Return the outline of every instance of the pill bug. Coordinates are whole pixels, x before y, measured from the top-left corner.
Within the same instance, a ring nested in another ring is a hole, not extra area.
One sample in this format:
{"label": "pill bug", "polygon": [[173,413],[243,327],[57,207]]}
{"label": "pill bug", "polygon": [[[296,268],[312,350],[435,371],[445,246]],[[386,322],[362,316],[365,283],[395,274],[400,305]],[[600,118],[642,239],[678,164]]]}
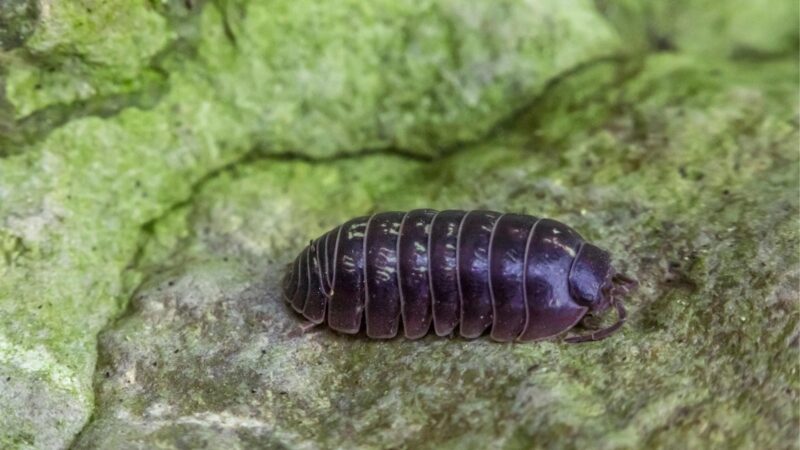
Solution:
{"label": "pill bug", "polygon": [[500,342],[540,340],[564,334],[588,316],[601,314],[613,304],[619,317],[613,325],[590,333],[565,338],[570,343],[600,340],[614,333],[624,324],[627,314],[620,299],[636,286],[636,281],[615,271],[611,264],[609,253],[587,242],[571,228],[555,220],[520,214],[475,210],[471,211],[418,209],[407,212],[384,212],[352,219],[313,240],[288,267],[282,281],[284,299],[312,325],[326,322],[331,329],[352,335],[362,330],[362,321],[368,337],[379,339],[396,337],[401,325],[406,338],[415,339],[428,335],[432,324],[435,333],[441,337],[457,332],[465,338],[475,338],[488,331],[492,339]]}

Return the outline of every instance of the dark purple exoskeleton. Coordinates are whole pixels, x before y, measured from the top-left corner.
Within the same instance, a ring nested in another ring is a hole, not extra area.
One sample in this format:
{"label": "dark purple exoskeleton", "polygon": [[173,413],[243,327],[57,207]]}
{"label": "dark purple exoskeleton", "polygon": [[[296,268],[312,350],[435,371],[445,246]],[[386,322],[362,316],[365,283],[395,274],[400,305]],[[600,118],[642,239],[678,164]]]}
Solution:
{"label": "dark purple exoskeleton", "polygon": [[348,334],[359,333],[364,319],[367,337],[376,338],[393,338],[402,324],[406,338],[415,339],[427,335],[432,324],[437,336],[450,335],[457,327],[462,337],[475,338],[490,330],[491,339],[499,341],[531,341],[557,336],[571,329],[588,315],[598,315],[614,304],[618,315],[617,323],[593,333],[566,338],[571,343],[599,340],[609,336],[621,327],[627,317],[621,299],[637,282],[613,269],[608,252],[584,241],[578,233],[558,221],[519,214],[506,214],[489,211],[424,210],[405,212],[388,212],[352,219],[311,242],[289,267],[283,280],[284,296],[289,304],[313,324],[327,323],[330,328]]}

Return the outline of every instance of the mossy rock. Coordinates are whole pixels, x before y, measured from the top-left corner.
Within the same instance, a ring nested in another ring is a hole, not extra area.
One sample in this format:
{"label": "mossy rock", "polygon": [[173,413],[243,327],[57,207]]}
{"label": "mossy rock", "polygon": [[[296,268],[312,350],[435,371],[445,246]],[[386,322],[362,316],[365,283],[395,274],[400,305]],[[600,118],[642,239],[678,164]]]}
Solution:
{"label": "mossy rock", "polygon": [[[353,447],[502,448],[643,447],[792,448],[798,435],[798,302],[799,254],[797,34],[789,3],[745,22],[748,9],[721,8],[714,16],[700,0],[662,9],[636,2],[509,2],[337,3],[283,2],[259,5],[236,1],[133,3],[125,16],[115,2],[82,1],[70,5],[40,4],[36,15],[8,14],[24,35],[5,47],[0,106],[0,411],[0,446],[14,448]],[[601,343],[573,346],[557,342],[503,345],[481,338],[372,341],[320,329],[300,334],[298,317],[281,302],[278,285],[285,266],[310,238],[354,215],[420,207],[521,211],[559,219],[614,253],[617,265],[638,278],[642,287],[629,301],[630,320],[621,333]],[[696,24],[712,24],[725,32],[705,37]]]}

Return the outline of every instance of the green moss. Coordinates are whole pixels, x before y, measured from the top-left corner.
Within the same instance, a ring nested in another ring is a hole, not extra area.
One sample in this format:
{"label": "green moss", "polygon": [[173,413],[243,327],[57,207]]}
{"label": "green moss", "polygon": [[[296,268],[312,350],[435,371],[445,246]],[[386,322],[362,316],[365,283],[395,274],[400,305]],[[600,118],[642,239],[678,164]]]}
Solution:
{"label": "green moss", "polygon": [[146,68],[150,59],[171,39],[165,20],[151,9],[147,1],[126,2],[124,7],[114,2],[95,0],[83,0],[76,2],[45,2],[39,8],[38,27],[17,54],[20,58],[9,66],[6,94],[15,108],[18,117],[24,117],[39,109],[58,103],[69,103],[93,97],[142,89],[156,74]]}
{"label": "green moss", "polygon": [[722,3],[706,0],[684,0],[668,2],[642,2],[637,0],[597,1],[598,8],[613,23],[630,47],[638,50],[675,51],[700,55],[704,58],[719,61],[732,57],[744,60],[768,60],[777,56],[788,56],[797,52],[800,41],[796,20],[799,13],[798,3],[790,0],[762,0],[758,1],[736,0]]}
{"label": "green moss", "polygon": [[[618,40],[611,30],[582,2],[549,2],[536,6],[510,2],[466,6],[458,2],[421,2],[403,5],[392,1],[325,4],[310,2],[280,2],[263,11],[254,6],[230,9],[228,18],[237,51],[231,52],[218,44],[227,37],[221,34],[202,41],[201,48],[212,72],[220,74],[216,88],[220,96],[248,114],[258,118],[258,137],[273,152],[296,152],[318,156],[392,147],[429,155],[440,152],[442,148],[477,139],[497,122],[533,100],[549,78],[584,61],[616,52]],[[270,39],[247,39],[267,30],[275,30]],[[207,21],[222,20],[208,15]]]}

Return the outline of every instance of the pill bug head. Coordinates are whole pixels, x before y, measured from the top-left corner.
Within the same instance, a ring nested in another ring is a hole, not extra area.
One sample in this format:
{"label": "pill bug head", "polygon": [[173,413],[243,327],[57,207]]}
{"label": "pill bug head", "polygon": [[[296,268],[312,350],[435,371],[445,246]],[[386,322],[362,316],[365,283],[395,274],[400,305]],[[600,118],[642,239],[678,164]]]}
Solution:
{"label": "pill bug head", "polygon": [[613,287],[613,277],[615,272],[611,264],[609,253],[589,243],[583,243],[578,250],[569,274],[569,287],[572,298],[581,305],[588,307],[590,312],[597,314],[602,312],[610,306],[611,298],[610,294]]}
{"label": "pill bug head", "polygon": [[622,299],[637,287],[637,281],[615,270],[611,263],[610,253],[589,243],[583,243],[578,251],[569,275],[569,287],[572,298],[579,304],[588,308],[587,317],[600,315],[612,306],[616,308],[618,318],[617,322],[608,327],[587,335],[575,336],[567,339],[568,342],[576,343],[603,339],[618,330],[625,322],[627,315]]}

